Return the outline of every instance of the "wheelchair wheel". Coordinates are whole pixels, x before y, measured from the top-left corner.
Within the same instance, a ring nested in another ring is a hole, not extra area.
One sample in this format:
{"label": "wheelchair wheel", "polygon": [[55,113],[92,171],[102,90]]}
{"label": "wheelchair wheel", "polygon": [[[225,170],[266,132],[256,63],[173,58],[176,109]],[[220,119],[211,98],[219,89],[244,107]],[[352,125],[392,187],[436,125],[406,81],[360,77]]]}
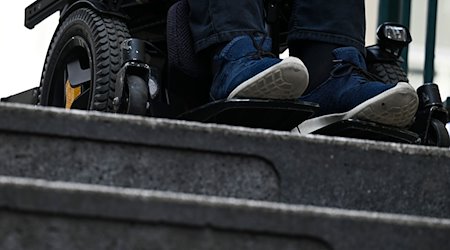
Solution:
{"label": "wheelchair wheel", "polygon": [[120,52],[121,41],[129,37],[128,27],[121,21],[114,18],[105,16],[87,8],[81,8],[74,11],[58,25],[48,51],[40,83],[40,94],[38,98],[38,105],[51,106],[89,110],[108,111],[112,110],[112,101],[117,73],[121,67]]}
{"label": "wheelchair wheel", "polygon": [[145,115],[147,111],[147,104],[149,97],[149,93],[147,85],[145,81],[141,77],[133,75],[128,75],[126,81],[126,88],[124,88],[124,96],[121,109],[120,108],[119,113],[123,113],[137,115]]}
{"label": "wheelchair wheel", "polygon": [[441,147],[449,147],[450,145],[450,140],[448,132],[444,124],[440,121],[436,119],[432,119],[430,125],[430,126],[428,134],[428,138],[426,144],[429,145]]}

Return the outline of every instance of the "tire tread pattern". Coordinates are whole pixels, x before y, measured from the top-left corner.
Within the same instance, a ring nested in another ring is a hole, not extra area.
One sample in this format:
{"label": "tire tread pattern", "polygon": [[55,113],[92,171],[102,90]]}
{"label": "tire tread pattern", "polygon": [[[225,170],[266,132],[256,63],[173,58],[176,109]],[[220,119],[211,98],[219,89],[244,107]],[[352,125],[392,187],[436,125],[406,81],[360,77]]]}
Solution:
{"label": "tire tread pattern", "polygon": [[[112,100],[115,88],[117,74],[121,66],[120,46],[123,40],[131,36],[125,23],[113,17],[109,17],[98,13],[88,8],[80,8],[71,13],[64,21],[59,24],[51,42],[47,55],[41,79],[40,90],[41,94],[45,84],[44,80],[48,70],[48,63],[54,53],[59,53],[54,50],[57,43],[67,29],[76,22],[83,22],[88,28],[88,32],[92,34],[93,46],[92,51],[94,59],[95,81],[93,85],[94,97],[91,102],[89,109],[100,111],[112,111]],[[40,93],[39,97],[39,105],[41,102],[42,97]]]}
{"label": "tire tread pattern", "polygon": [[378,76],[383,82],[388,83],[409,82],[407,75],[400,65],[399,63],[383,63],[379,62],[381,63],[374,63],[370,65],[368,65],[369,71],[370,72]]}

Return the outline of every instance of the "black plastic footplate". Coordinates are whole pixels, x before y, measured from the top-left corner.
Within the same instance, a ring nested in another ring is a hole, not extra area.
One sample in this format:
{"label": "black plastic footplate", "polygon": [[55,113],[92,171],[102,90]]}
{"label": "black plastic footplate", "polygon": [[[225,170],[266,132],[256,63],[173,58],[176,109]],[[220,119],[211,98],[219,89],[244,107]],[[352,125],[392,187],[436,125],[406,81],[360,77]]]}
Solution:
{"label": "black plastic footplate", "polygon": [[212,102],[180,115],[178,119],[208,123],[214,123],[255,128],[259,128],[286,131],[290,131],[307,119],[311,117],[318,110],[319,106],[313,103],[298,101],[289,101],[257,99],[230,99],[228,100],[220,100]]}
{"label": "black plastic footplate", "polygon": [[414,144],[421,144],[421,140],[419,135],[415,133],[405,129],[398,128],[386,126],[371,122],[352,119],[348,120],[344,120],[330,125],[313,132],[313,134],[327,135],[330,136],[338,136],[351,138],[372,140],[381,141],[401,143]]}

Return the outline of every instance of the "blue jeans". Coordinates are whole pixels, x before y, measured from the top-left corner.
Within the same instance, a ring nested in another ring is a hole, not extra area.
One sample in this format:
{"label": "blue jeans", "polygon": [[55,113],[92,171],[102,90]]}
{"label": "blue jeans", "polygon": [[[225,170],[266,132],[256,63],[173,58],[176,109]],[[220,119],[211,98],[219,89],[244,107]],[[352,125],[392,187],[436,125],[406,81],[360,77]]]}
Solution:
{"label": "blue jeans", "polygon": [[[365,9],[364,0],[292,0],[292,9],[291,18],[289,22],[289,30],[288,41],[291,43],[297,41],[314,41],[330,43],[345,46],[354,46],[365,55]],[[266,34],[264,15],[264,5],[263,0],[188,0],[191,10],[191,15],[190,24],[195,44],[196,51],[200,51],[216,44],[231,41],[234,37],[245,34],[256,34],[254,33]]]}

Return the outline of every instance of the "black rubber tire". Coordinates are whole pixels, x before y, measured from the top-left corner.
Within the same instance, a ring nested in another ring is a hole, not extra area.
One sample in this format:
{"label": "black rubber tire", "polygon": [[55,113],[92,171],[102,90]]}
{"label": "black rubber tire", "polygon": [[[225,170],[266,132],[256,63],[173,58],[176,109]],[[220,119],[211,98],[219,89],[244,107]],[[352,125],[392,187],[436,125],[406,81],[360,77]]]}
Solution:
{"label": "black rubber tire", "polygon": [[124,112],[128,114],[139,115],[146,115],[147,111],[147,103],[149,99],[149,93],[147,85],[145,81],[141,77],[133,75],[128,75],[126,81],[127,87],[125,92],[124,101]]}
{"label": "black rubber tire", "polygon": [[117,73],[120,69],[121,58],[120,47],[122,41],[130,37],[128,29],[125,23],[118,19],[100,14],[88,8],[81,8],[74,11],[58,25],[49,48],[44,66],[40,84],[40,94],[38,98],[38,104],[48,106],[64,107],[65,100],[64,82],[59,81],[58,76],[64,73],[58,72],[66,60],[65,55],[69,56],[72,53],[79,53],[64,50],[75,38],[81,41],[85,45],[77,48],[83,50],[86,55],[91,73],[91,77],[87,87],[90,91],[88,100],[90,101],[85,105],[85,109],[103,111],[111,111],[113,95],[115,87]]}
{"label": "black rubber tire", "polygon": [[432,119],[431,122],[428,135],[428,145],[436,146],[441,147],[450,147],[450,137],[446,128],[444,124],[440,121],[436,119]]}
{"label": "black rubber tire", "polygon": [[395,63],[374,63],[370,65],[368,65],[368,71],[378,76],[383,82],[388,83],[409,82],[409,81],[406,74],[399,64]]}

